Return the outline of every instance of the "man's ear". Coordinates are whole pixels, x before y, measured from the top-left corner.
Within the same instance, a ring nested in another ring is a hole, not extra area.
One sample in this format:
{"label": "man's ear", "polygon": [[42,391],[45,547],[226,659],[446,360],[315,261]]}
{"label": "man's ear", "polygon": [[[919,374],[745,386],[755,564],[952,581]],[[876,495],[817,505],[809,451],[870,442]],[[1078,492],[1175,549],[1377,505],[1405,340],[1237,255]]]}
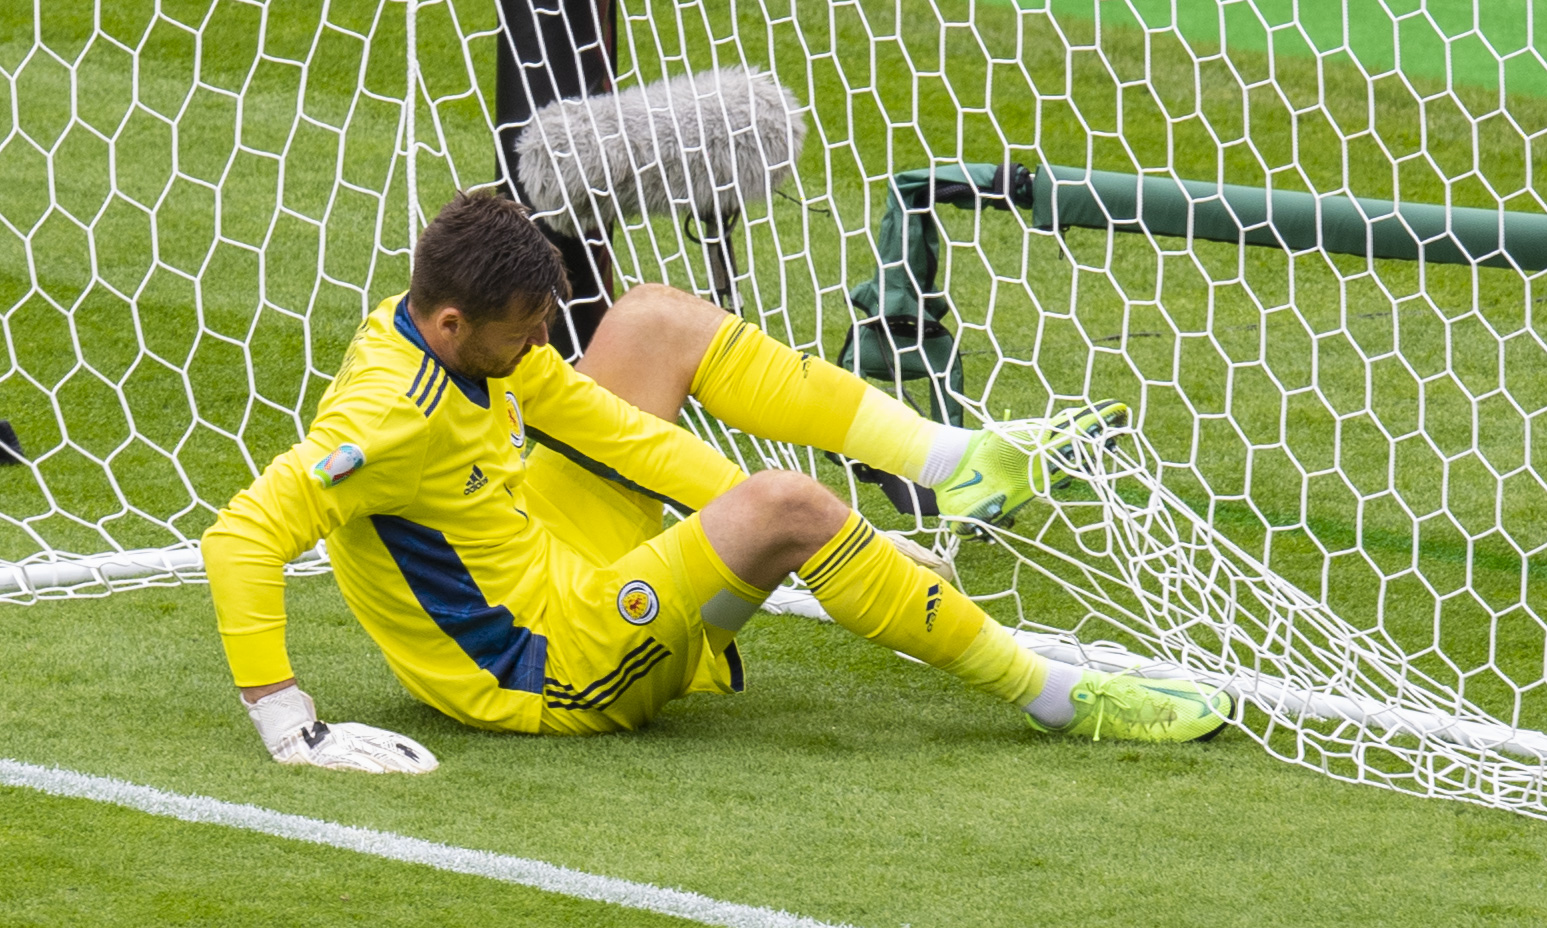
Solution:
{"label": "man's ear", "polygon": [[464,327],[468,325],[468,321],[463,313],[457,307],[448,305],[440,308],[436,311],[433,323],[437,330],[446,337],[456,337]]}

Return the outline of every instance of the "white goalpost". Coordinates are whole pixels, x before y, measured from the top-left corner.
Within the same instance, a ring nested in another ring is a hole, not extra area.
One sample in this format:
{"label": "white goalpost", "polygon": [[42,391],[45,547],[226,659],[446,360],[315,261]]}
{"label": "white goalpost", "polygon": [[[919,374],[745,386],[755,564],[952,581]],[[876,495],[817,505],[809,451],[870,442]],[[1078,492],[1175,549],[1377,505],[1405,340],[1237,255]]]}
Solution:
{"label": "white goalpost", "polygon": [[[965,590],[1040,652],[1093,666],[1228,686],[1246,705],[1238,727],[1274,755],[1343,779],[1547,817],[1547,337],[1541,324],[1547,251],[1547,70],[1536,12],[1451,3],[1346,0],[1337,18],[1249,0],[1172,4],[1132,0],[917,0],[553,3],[531,4],[587,51],[602,32],[615,41],[611,95],[564,118],[619,157],[537,205],[551,226],[579,231],[593,271],[618,289],[660,280],[722,302],[792,346],[849,366],[935,415],[986,427],[1112,396],[1130,404],[1134,421],[1108,445],[1075,435],[1074,481],[1027,506],[1012,525],[959,541],[916,490],[820,452],[751,439],[692,409],[684,423],[748,468],[800,468],[842,489],[880,527],[906,533],[953,563]],[[139,11],[60,12],[39,1],[0,15],[0,325],[0,600],[16,604],[203,579],[196,540],[222,504],[301,434],[363,314],[407,283],[411,239],[454,189],[506,185],[520,167],[499,137],[527,128],[497,118],[496,59],[513,53],[498,0],[335,0],[298,12],[247,0],[188,0]],[[791,99],[779,138],[744,119],[716,71],[775,82]],[[648,145],[606,123],[628,93],[657,103]],[[573,155],[562,131],[535,147],[556,173]],[[816,616],[815,603],[790,587],[772,607]],[[292,569],[327,570],[322,546]],[[748,156],[721,171],[715,145]],[[517,72],[530,85],[539,71],[516,50]],[[680,96],[650,95],[675,77]]]}

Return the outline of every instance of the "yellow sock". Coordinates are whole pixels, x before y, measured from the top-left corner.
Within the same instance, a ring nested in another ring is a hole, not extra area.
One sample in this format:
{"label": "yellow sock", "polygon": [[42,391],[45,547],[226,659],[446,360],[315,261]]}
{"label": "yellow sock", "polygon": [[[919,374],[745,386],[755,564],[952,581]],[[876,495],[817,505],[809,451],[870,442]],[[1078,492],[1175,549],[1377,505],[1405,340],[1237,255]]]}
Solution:
{"label": "yellow sock", "polygon": [[915,482],[920,482],[936,438],[943,426],[923,417],[901,401],[867,384],[858,412],[844,438],[840,453],[884,471],[902,476]]}
{"label": "yellow sock", "polygon": [[851,512],[842,529],[797,571],[830,616],[841,626],[878,644],[943,668],[958,660],[979,635],[987,616],[973,603],[943,579],[907,559],[858,514]]}
{"label": "yellow sock", "polygon": [[943,668],[967,683],[1021,707],[1026,707],[1041,694],[1048,678],[1048,662],[1038,655],[1020,646],[1005,628],[991,618],[985,618],[978,636],[957,659]]}
{"label": "yellow sock", "polygon": [[728,315],[703,358],[689,390],[711,414],[732,427],[772,440],[803,444],[841,453],[885,471],[918,481],[941,426],[919,415],[907,405],[869,385],[855,375],[810,354],[797,352],[741,319]]}

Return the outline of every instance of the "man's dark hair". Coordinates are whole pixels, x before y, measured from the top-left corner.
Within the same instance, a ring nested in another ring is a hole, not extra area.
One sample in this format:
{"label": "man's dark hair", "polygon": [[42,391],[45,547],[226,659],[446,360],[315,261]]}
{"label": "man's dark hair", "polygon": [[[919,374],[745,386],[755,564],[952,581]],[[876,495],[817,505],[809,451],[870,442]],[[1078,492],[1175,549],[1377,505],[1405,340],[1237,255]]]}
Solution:
{"label": "man's dark hair", "polygon": [[444,306],[455,306],[474,324],[502,317],[513,300],[524,315],[548,314],[556,310],[555,300],[568,301],[570,294],[565,268],[557,250],[528,217],[528,208],[493,194],[458,192],[422,233],[416,245],[409,300],[415,312],[425,317]]}

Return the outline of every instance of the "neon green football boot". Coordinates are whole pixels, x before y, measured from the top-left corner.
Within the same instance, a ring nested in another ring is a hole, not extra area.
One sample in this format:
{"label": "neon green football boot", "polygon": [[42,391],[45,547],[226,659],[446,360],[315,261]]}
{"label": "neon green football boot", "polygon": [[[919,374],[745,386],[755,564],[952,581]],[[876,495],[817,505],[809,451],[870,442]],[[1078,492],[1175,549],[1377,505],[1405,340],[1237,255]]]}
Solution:
{"label": "neon green football boot", "polygon": [[1222,690],[1210,694],[1190,681],[1147,679],[1127,674],[1111,674],[1098,671],[1085,671],[1071,693],[1075,716],[1068,725],[1055,729],[1040,724],[1027,715],[1027,725],[1039,731],[1088,736],[1099,741],[1103,735],[1115,739],[1154,742],[1208,741],[1225,727],[1235,708],[1234,698]]}
{"label": "neon green football boot", "polygon": [[[981,430],[972,438],[957,470],[935,488],[937,507],[942,515],[971,518],[995,526],[1013,525],[1013,514],[1042,492],[1067,485],[1075,475],[1067,467],[1074,458],[1074,432],[1098,435],[1110,428],[1122,427],[1128,420],[1128,407],[1120,401],[1108,399],[1089,406],[1063,410],[1052,417],[1001,424],[1001,431],[1011,434],[1025,446],[1036,450],[1029,452],[997,432]],[[972,523],[958,522],[951,527],[956,534],[969,537],[982,533]]]}

